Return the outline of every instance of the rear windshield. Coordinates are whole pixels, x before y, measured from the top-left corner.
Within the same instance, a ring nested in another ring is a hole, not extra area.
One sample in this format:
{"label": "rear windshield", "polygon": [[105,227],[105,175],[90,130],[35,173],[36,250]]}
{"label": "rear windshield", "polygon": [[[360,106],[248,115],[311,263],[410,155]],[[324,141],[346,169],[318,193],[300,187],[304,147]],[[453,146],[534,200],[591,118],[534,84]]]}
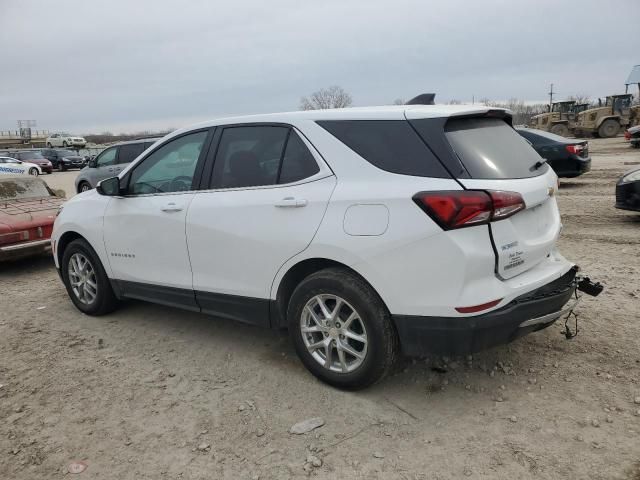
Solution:
{"label": "rear windshield", "polygon": [[0,201],[27,199],[32,198],[46,197],[52,195],[43,181],[38,179],[26,178],[25,179],[12,177],[4,179],[0,177]]}
{"label": "rear windshield", "polygon": [[448,173],[407,121],[401,120],[345,120],[341,121],[318,121],[317,123],[367,161],[380,169],[393,173],[415,176],[443,178],[449,178]]}
{"label": "rear windshield", "polygon": [[537,169],[533,166],[542,159],[529,144],[511,127],[501,119],[493,118],[462,118],[449,120],[445,127],[445,134],[448,141],[473,179],[509,179],[533,177],[545,173],[549,167],[545,164]]}

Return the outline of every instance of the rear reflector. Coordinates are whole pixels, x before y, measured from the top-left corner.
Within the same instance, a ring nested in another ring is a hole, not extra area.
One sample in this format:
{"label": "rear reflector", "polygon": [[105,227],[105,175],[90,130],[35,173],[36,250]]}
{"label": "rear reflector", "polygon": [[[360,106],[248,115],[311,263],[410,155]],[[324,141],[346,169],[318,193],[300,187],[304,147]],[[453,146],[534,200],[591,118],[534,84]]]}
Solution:
{"label": "rear reflector", "polygon": [[514,192],[494,191],[459,190],[461,191],[454,191],[421,192],[413,196],[414,202],[424,211],[443,229],[447,230],[485,224],[507,218],[525,208],[525,204],[520,194]]}
{"label": "rear reflector", "polygon": [[463,307],[455,307],[455,310],[460,313],[474,313],[488,309],[493,307],[500,303],[501,299],[496,300],[475,306]]}

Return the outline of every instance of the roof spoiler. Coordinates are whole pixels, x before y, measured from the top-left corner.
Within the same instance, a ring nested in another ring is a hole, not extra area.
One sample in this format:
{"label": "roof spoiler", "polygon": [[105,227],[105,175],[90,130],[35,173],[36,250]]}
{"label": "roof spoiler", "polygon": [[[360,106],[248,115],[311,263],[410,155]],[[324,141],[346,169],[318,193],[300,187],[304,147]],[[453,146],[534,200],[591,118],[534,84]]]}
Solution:
{"label": "roof spoiler", "polygon": [[406,105],[435,105],[435,93],[424,93],[417,96],[406,102]]}

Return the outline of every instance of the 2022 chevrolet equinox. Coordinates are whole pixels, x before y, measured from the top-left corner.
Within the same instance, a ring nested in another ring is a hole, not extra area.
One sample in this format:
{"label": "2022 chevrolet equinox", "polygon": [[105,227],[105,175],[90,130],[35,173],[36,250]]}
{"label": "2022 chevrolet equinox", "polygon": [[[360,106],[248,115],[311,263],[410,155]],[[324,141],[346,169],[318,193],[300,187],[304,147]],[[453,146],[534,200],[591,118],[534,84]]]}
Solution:
{"label": "2022 chevrolet equinox", "polygon": [[102,181],[97,189],[79,194],[66,203],[56,219],[52,240],[55,262],[72,302],[84,313],[98,316],[113,311],[121,299],[141,299],[276,329],[287,328],[300,359],[312,373],[327,383],[344,388],[362,388],[384,377],[400,353],[407,355],[470,353],[506,342],[549,325],[573,307],[577,267],[555,250],[561,223],[555,196],[557,175],[512,127],[509,111],[468,106],[396,106],[286,113],[221,119],[176,131],[155,144],[115,177]]}

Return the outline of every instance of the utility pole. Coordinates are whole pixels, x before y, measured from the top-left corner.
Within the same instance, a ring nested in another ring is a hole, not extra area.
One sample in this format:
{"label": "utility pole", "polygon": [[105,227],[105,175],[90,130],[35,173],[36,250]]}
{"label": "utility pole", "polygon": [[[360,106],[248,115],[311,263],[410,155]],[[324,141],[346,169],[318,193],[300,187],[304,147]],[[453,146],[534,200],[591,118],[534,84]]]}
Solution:
{"label": "utility pole", "polygon": [[551,83],[550,86],[549,96],[550,98],[549,106],[550,110],[551,111],[553,100],[553,93],[554,95],[553,87],[553,83]]}

